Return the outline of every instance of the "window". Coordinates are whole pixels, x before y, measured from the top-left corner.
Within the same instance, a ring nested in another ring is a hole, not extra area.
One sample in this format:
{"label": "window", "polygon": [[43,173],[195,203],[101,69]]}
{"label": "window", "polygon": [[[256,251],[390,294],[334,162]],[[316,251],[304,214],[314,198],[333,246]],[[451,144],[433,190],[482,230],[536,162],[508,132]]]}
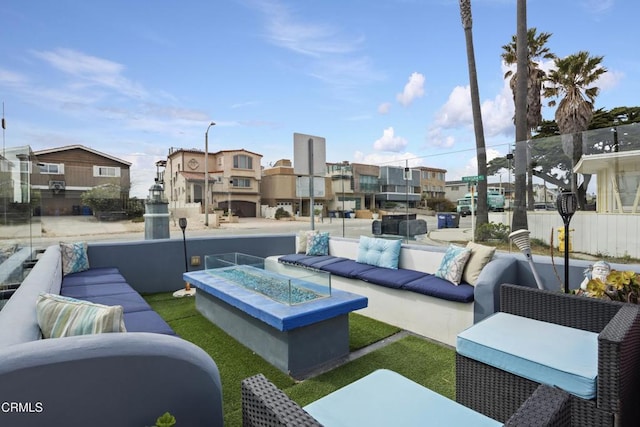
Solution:
{"label": "window", "polygon": [[234,178],[233,181],[233,187],[236,188],[250,188],[251,186],[251,179],[247,178]]}
{"label": "window", "polygon": [[120,177],[120,168],[116,167],[98,166],[94,166],[94,177]]}
{"label": "window", "polygon": [[239,169],[253,169],[252,164],[252,160],[253,160],[250,156],[244,155],[234,155],[233,160],[233,167]]}
{"label": "window", "polygon": [[64,164],[44,163],[40,163],[42,164],[39,164],[40,169],[40,173],[45,174],[64,174]]}

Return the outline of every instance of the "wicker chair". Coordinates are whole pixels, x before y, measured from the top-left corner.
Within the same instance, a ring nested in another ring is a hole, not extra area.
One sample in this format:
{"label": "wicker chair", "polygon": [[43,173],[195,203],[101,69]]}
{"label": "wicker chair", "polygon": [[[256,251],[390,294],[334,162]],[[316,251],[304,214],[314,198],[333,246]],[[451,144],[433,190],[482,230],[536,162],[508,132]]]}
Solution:
{"label": "wicker chair", "polygon": [[[295,427],[299,426],[306,427],[321,426],[320,423],[261,374],[259,374],[242,380],[242,410],[244,427]],[[532,395],[504,425],[510,427],[569,427],[571,414],[569,394],[556,388],[540,385]]]}
{"label": "wicker chair", "polygon": [[[573,426],[621,426],[638,425],[640,410],[640,306],[584,297],[514,285],[502,285],[500,310],[511,314],[598,333],[598,371],[596,399],[588,400],[571,395],[571,417]],[[499,421],[507,420],[537,388],[539,384],[466,357],[456,354],[456,400],[462,404]]]}

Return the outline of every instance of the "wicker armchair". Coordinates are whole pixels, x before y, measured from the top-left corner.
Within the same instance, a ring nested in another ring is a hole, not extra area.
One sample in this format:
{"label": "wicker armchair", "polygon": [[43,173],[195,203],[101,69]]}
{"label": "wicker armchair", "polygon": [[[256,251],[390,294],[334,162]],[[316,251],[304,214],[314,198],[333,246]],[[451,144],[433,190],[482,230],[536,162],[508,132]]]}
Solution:
{"label": "wicker armchair", "polygon": [[[302,426],[306,427],[321,426],[321,424],[261,374],[242,380],[242,403],[243,427],[292,427]],[[542,385],[535,390],[532,395],[504,425],[510,427],[568,427],[570,423],[570,399],[569,394],[558,389]]]}
{"label": "wicker armchair", "polygon": [[[506,284],[501,286],[501,299],[500,310],[511,314],[598,333],[598,371],[596,399],[588,400],[571,395],[571,426],[620,426],[637,425],[640,412],[640,306],[572,295],[557,292]],[[456,400],[460,403],[499,421],[507,420],[537,388],[539,384],[466,357],[456,354]]]}

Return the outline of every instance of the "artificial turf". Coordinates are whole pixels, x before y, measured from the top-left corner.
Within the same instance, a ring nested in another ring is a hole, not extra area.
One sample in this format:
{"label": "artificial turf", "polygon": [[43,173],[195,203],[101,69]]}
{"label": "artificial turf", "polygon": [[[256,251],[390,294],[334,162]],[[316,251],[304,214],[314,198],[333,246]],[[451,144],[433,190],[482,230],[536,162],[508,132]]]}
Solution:
{"label": "artificial turf", "polygon": [[[225,426],[242,426],[241,403],[241,381],[260,372],[299,404],[304,406],[378,369],[390,369],[449,398],[454,399],[455,375],[455,354],[451,348],[411,335],[389,344],[327,372],[303,381],[296,381],[270,364],[199,314],[193,298],[173,298],[171,293],[151,294],[144,297],[157,313],[164,318],[179,336],[198,345],[210,355],[219,368],[223,390],[223,403]],[[395,334],[398,328],[352,312],[349,317],[350,327],[350,350],[355,351]]]}

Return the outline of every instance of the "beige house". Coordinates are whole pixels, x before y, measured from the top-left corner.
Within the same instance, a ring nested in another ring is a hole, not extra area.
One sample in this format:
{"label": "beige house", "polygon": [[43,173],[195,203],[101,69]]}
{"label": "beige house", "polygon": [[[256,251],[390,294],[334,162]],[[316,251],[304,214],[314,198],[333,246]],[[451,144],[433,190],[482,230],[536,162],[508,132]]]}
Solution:
{"label": "beige house", "polygon": [[446,175],[446,170],[437,168],[427,167],[420,167],[416,168],[420,171],[420,185],[423,199],[439,199],[445,197]]}
{"label": "beige house", "polygon": [[80,145],[73,145],[35,151],[30,163],[31,171],[30,175],[32,192],[39,192],[41,200],[40,208],[36,210],[35,215],[67,215],[87,213],[86,208],[82,206],[81,195],[86,191],[98,186],[106,184],[116,184],[120,186],[122,199],[126,201],[129,197],[130,185],[130,163],[105,153]]}
{"label": "beige house", "polygon": [[640,213],[639,207],[640,201],[640,149],[630,151],[583,155],[574,168],[574,173],[589,174],[596,174],[597,191],[596,202],[596,209],[598,213],[628,213],[635,214]]}
{"label": "beige house", "polygon": [[[217,209],[227,211],[231,208],[232,214],[243,217],[254,217],[258,216],[261,199],[261,163],[262,155],[245,150],[224,150],[208,154],[206,165],[209,173],[207,179],[208,194],[207,205],[210,213]],[[169,209],[176,209],[187,208],[199,205],[200,211],[204,213],[205,200],[205,156],[204,151],[192,149],[170,148],[162,178],[165,196],[169,202]]]}

